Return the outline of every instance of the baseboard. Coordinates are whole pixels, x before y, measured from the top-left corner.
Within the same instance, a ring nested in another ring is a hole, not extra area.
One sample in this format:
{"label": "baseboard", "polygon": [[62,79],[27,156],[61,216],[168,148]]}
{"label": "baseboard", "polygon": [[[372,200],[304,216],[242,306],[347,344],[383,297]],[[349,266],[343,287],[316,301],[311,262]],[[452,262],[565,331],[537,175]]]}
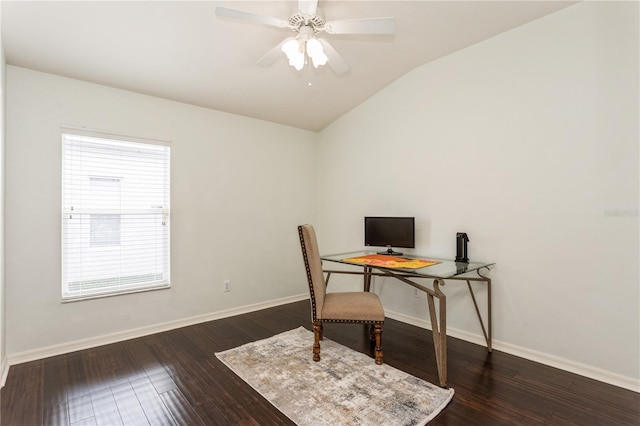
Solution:
{"label": "baseboard", "polygon": [[310,295],[306,293],[288,297],[210,313],[146,327],[128,330],[121,332],[65,343],[9,355],[5,360],[3,367],[3,386],[10,366],[68,353],[141,337],[201,323],[234,316],[269,308],[302,300],[308,299]]}
{"label": "baseboard", "polygon": [[[640,380],[615,373],[563,358],[493,339],[492,344],[493,349],[497,350],[532,361],[536,362],[609,384],[640,393]],[[422,328],[431,330],[431,325],[429,320],[414,317],[393,311],[385,310],[386,316],[393,319]],[[447,327],[447,335],[469,342],[485,346],[484,336],[457,329],[451,327]]]}
{"label": "baseboard", "polygon": [[9,370],[9,365],[7,361],[7,360],[6,356],[0,363],[0,388],[4,387]]}

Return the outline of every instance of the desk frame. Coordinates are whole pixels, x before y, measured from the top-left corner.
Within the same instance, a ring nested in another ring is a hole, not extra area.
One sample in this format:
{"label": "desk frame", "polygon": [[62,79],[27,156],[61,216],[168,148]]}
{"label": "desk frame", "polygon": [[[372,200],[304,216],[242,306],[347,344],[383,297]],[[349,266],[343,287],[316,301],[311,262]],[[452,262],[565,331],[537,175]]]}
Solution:
{"label": "desk frame", "polygon": [[[431,324],[439,382],[441,387],[447,387],[447,357],[446,312],[446,295],[440,290],[445,284],[445,278],[438,278],[426,275],[397,272],[387,269],[363,265],[364,272],[333,270],[324,270],[327,275],[324,285],[328,285],[331,273],[364,275],[364,291],[370,291],[371,285],[371,280],[373,276],[391,277],[399,280],[421,291],[426,293]],[[481,274],[482,269],[490,270],[487,266],[475,271],[478,277],[465,277],[457,276],[446,278],[446,280],[466,281],[485,340],[488,352],[492,352],[491,287],[491,279]],[[487,322],[486,327],[479,309],[471,281],[485,283],[487,287]],[[432,287],[430,288],[415,282],[416,279],[433,279]]]}

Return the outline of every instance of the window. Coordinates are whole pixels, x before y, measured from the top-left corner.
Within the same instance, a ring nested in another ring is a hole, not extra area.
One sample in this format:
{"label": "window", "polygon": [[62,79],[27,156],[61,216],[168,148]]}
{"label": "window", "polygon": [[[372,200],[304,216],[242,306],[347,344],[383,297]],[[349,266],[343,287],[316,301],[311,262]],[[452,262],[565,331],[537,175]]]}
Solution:
{"label": "window", "polygon": [[170,148],[166,143],[111,136],[70,129],[62,129],[62,300],[67,301],[170,287],[170,198],[169,194],[170,164]]}

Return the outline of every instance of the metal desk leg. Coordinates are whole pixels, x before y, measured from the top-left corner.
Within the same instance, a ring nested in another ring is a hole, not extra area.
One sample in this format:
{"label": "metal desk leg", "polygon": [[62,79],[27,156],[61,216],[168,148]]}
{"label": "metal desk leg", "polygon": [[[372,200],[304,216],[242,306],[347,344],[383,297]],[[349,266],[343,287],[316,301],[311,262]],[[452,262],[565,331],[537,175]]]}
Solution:
{"label": "metal desk leg", "polygon": [[[431,322],[436,360],[439,378],[440,386],[447,387],[447,363],[446,318],[446,295],[440,291],[440,286],[444,285],[444,281],[437,278],[434,282],[434,287],[435,295],[427,292],[427,297]],[[438,301],[439,315],[436,315],[434,296]]]}
{"label": "metal desk leg", "polygon": [[372,268],[369,266],[365,266],[364,269],[364,289],[365,293],[370,291],[372,275]]}
{"label": "metal desk leg", "polygon": [[492,280],[488,279],[487,284],[488,309],[487,315],[488,317],[488,351],[492,353],[492,316],[491,301],[492,297],[491,292],[491,281]]}
{"label": "metal desk leg", "polygon": [[[468,289],[472,299],[478,320],[482,330],[487,346],[488,352],[492,352],[492,316],[491,301],[492,297],[491,292],[491,279],[484,276],[478,271],[475,272],[483,279],[466,279]],[[487,326],[486,328],[479,309],[475,294],[471,285],[471,281],[478,281],[485,282],[487,286]]]}
{"label": "metal desk leg", "polygon": [[487,329],[488,327],[487,334],[487,343],[488,351],[492,353],[492,294],[491,283],[492,283],[491,279],[482,275],[480,271],[476,271],[478,275],[486,280],[487,286]]}

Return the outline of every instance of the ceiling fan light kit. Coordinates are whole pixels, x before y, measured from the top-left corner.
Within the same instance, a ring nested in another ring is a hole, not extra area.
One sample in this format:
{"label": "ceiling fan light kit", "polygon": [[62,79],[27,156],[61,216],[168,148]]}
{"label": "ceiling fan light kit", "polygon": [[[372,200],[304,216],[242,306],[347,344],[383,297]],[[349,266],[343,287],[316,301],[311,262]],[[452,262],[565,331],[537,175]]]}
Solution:
{"label": "ceiling fan light kit", "polygon": [[325,65],[328,60],[321,43],[313,37],[313,29],[307,26],[300,27],[300,34],[298,37],[289,39],[282,45],[281,49],[286,55],[289,61],[289,64],[297,70],[302,70],[305,63],[305,53],[311,60],[315,68],[321,65]]}
{"label": "ceiling fan light kit", "polygon": [[265,54],[258,62],[258,66],[270,66],[284,52],[290,65],[297,70],[302,70],[308,56],[315,68],[328,63],[337,76],[346,73],[349,69],[347,63],[325,39],[315,37],[317,33],[324,32],[331,34],[395,34],[395,21],[394,17],[356,19],[325,22],[318,9],[318,0],[298,0],[298,10],[289,18],[288,22],[280,19],[222,7],[216,7],[216,15],[279,28],[287,28],[299,34],[295,37],[289,37]]}

